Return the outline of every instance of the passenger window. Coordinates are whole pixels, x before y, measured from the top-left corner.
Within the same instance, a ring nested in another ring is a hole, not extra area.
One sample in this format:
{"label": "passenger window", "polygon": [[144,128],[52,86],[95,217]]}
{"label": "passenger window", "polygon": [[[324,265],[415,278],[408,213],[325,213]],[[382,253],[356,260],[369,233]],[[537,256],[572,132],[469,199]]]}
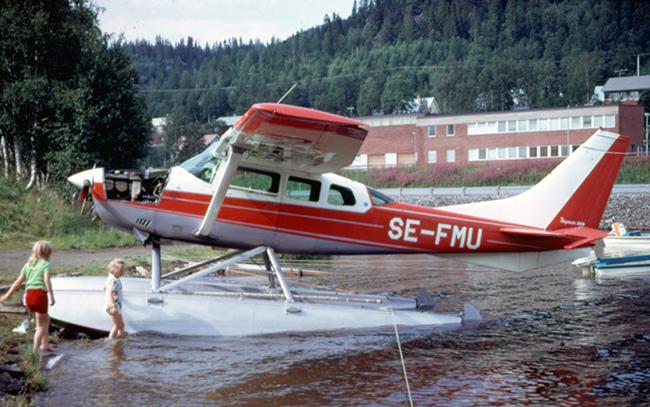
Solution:
{"label": "passenger window", "polygon": [[328,203],[332,205],[345,206],[354,206],[356,203],[353,192],[348,188],[333,184],[330,187],[328,194]]}
{"label": "passenger window", "polygon": [[289,198],[302,200],[304,201],[317,202],[319,199],[321,188],[321,183],[317,181],[290,176],[287,185],[286,196]]}
{"label": "passenger window", "polygon": [[231,186],[257,192],[272,193],[279,193],[280,175],[275,173],[243,167],[238,167],[238,168],[232,181]]}

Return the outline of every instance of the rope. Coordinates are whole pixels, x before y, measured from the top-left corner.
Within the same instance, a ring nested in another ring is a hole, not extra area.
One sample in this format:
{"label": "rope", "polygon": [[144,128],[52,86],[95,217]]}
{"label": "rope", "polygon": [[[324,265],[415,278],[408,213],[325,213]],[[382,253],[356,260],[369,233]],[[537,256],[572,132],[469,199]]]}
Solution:
{"label": "rope", "polygon": [[402,366],[406,384],[407,392],[410,404],[411,407],[414,406],[411,394],[408,377],[405,364],[400,342],[399,335],[394,315],[393,309],[391,305],[387,306],[391,311],[396,337],[399,352]]}

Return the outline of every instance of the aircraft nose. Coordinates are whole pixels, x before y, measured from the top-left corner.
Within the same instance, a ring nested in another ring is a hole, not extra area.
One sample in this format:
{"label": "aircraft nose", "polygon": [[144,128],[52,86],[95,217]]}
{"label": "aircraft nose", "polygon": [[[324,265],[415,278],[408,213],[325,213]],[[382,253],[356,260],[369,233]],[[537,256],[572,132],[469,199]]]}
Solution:
{"label": "aircraft nose", "polygon": [[94,169],[88,169],[90,170],[83,171],[68,177],[68,181],[79,188],[83,188],[86,181],[90,184],[93,179],[93,175]]}

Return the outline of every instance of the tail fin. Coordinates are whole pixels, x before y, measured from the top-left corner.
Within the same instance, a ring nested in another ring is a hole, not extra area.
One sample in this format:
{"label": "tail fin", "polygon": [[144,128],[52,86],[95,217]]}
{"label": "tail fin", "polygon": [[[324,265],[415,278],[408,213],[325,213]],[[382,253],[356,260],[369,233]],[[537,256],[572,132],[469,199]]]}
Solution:
{"label": "tail fin", "polygon": [[630,139],[624,136],[599,130],[566,159],[538,184],[520,195],[500,200],[445,207],[450,212],[489,218],[499,221],[552,231],[562,229],[580,227],[597,229],[604,211]]}

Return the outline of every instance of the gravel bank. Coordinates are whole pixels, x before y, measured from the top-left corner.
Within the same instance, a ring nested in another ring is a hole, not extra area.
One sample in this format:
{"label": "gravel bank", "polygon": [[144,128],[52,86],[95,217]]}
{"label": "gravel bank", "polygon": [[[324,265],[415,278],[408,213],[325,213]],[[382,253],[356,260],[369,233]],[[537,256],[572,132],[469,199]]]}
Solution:
{"label": "gravel bank", "polygon": [[[645,230],[650,230],[650,214],[647,212],[650,207],[650,194],[612,194],[609,200],[599,227],[603,230],[610,230],[612,222],[623,222],[626,226],[628,230],[636,229]],[[452,196],[410,196],[394,197],[397,201],[431,207],[438,207],[505,198],[505,196],[487,195],[467,195],[465,196],[456,195]]]}

